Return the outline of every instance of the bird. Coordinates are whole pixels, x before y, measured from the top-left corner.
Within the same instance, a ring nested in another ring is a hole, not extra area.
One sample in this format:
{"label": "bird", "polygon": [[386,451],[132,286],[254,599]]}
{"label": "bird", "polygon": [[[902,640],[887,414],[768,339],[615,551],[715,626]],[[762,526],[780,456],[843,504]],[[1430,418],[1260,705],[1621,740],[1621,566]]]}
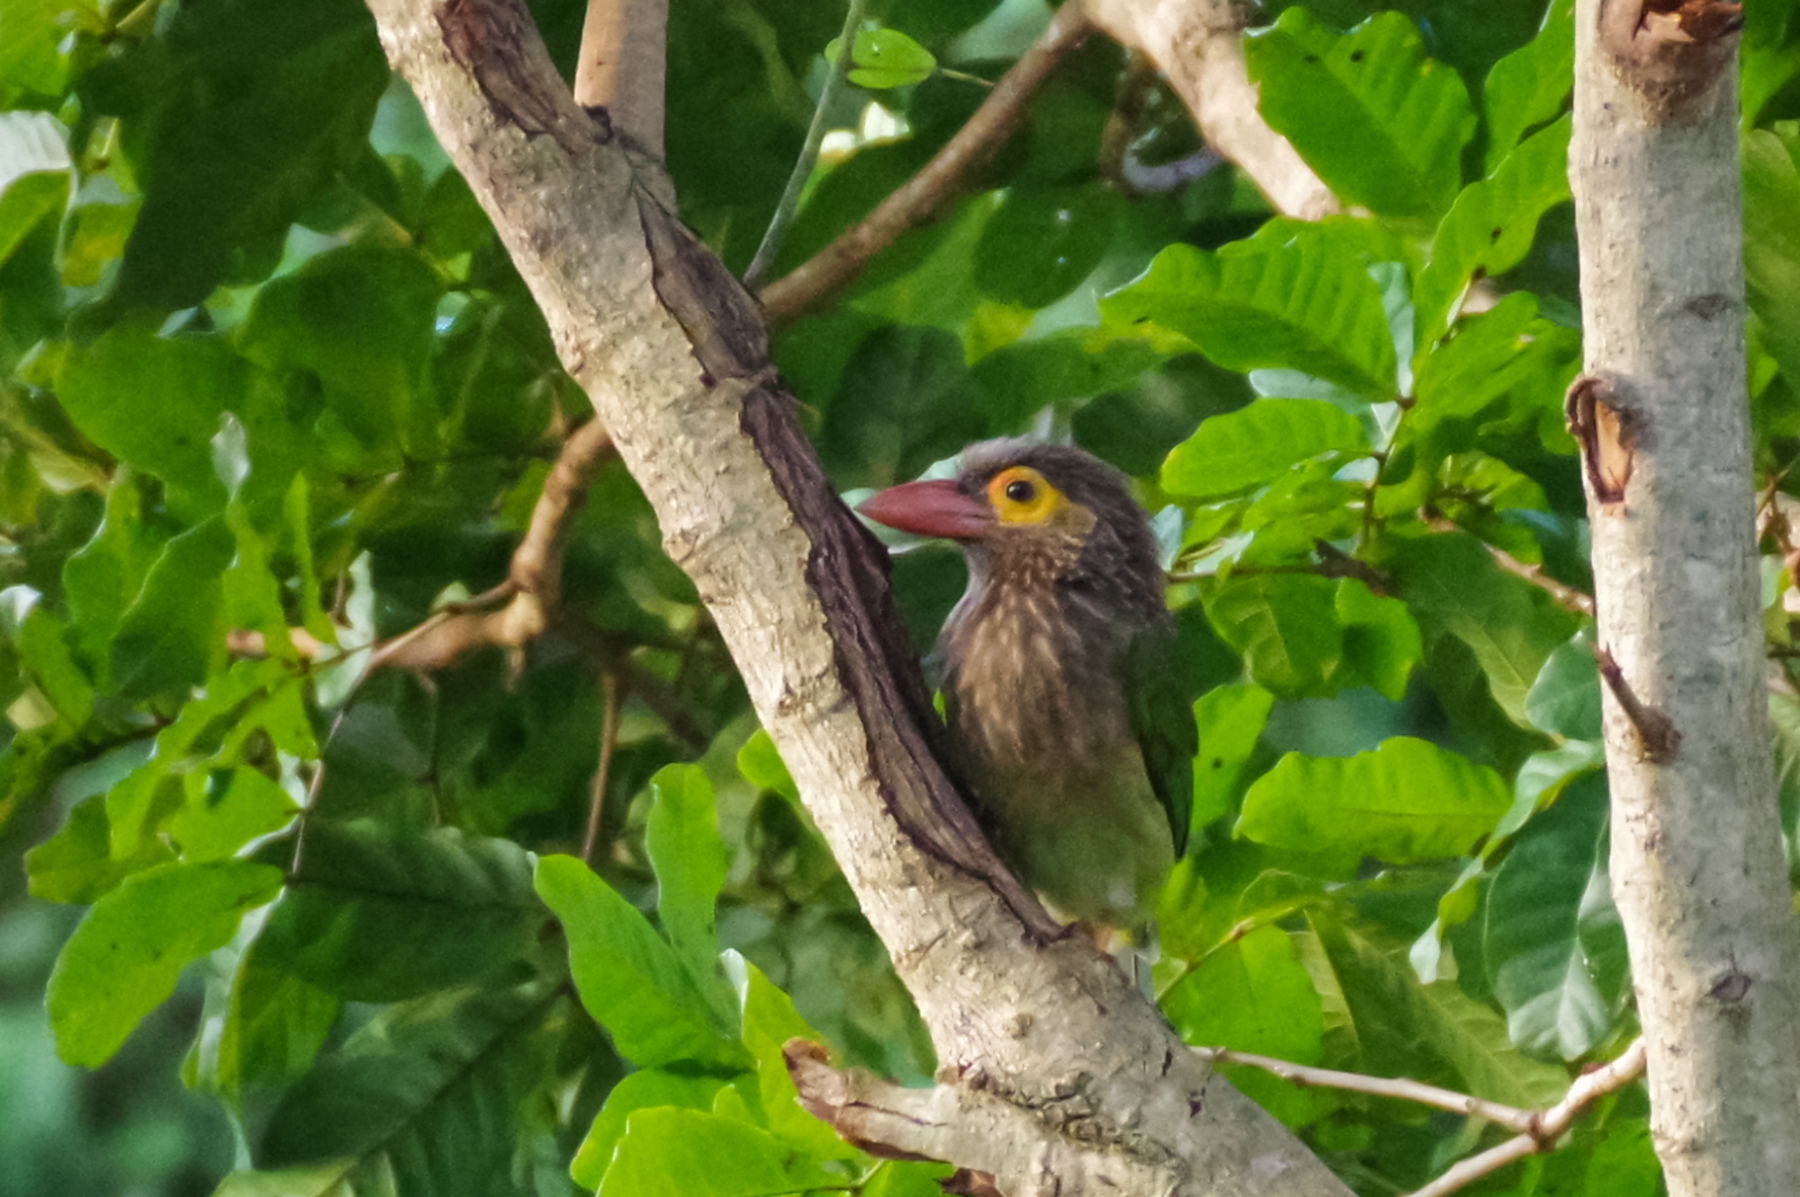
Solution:
{"label": "bird", "polygon": [[1157,897],[1188,837],[1198,737],[1186,664],[1166,602],[1156,537],[1120,472],[1080,448],[1008,438],[975,443],[959,454],[956,477],[909,482],[878,492],[857,508],[868,519],[904,532],[956,542],[968,560],[968,586],[943,626],[932,654],[939,666],[951,768],[971,791],[972,805],[998,856],[1060,922],[1088,925],[1098,942],[1142,943],[1149,932]]}

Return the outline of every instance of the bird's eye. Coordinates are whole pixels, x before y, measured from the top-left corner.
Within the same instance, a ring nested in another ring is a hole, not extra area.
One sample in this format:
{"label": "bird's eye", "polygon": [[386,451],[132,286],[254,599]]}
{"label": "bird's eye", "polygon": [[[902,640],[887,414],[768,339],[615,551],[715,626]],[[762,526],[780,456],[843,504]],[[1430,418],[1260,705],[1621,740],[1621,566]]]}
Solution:
{"label": "bird's eye", "polygon": [[1030,481],[1022,479],[1017,479],[1010,482],[1005,488],[1004,494],[1010,500],[1016,503],[1029,503],[1036,495],[1036,489]]}

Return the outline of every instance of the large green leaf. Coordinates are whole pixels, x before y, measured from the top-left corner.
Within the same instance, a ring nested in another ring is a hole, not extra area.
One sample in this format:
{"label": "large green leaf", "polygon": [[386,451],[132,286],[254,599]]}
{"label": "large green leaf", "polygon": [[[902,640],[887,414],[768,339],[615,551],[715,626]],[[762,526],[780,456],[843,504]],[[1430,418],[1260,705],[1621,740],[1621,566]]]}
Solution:
{"label": "large green leaf", "polygon": [[815,1189],[841,1189],[845,1184],[844,1174],[823,1169],[817,1161],[771,1133],[727,1116],[664,1105],[631,1113],[599,1192],[601,1197],[766,1197]]}
{"label": "large green leaf", "polygon": [[1395,865],[1469,853],[1511,806],[1511,796],[1503,779],[1495,772],[1421,740],[1399,737],[1385,741],[1377,750],[1348,758],[1313,758],[1290,752],[1249,788],[1236,834],[1270,846],[1336,855],[1353,861],[1366,855]]}
{"label": "large green leaf", "polygon": [[424,256],[411,250],[347,247],[311,259],[298,271],[269,283],[260,290],[242,331],[241,344],[246,357],[279,373],[300,372],[320,385],[322,401],[364,447],[378,451],[425,453],[433,449],[432,415],[418,392],[433,340],[433,325],[443,283]]}
{"label": "large green leaf", "polygon": [[833,1129],[811,1115],[801,1105],[785,1060],[784,1046],[792,1038],[820,1042],[822,1037],[798,1014],[790,997],[771,983],[757,966],[744,961],[741,970],[743,1042],[755,1058],[762,1112],[771,1131],[821,1159],[844,1159],[867,1165],[863,1154],[843,1141]]}
{"label": "large green leaf", "polygon": [[654,1068],[634,1072],[621,1079],[612,1089],[570,1165],[570,1174],[577,1183],[588,1189],[599,1189],[614,1158],[615,1151],[626,1130],[627,1118],[640,1110],[662,1107],[676,1107],[702,1111],[710,1110],[717,1092],[729,1083],[726,1077],[677,1073]]}
{"label": "large green leaf", "polygon": [[1426,268],[1419,275],[1416,290],[1419,347],[1427,350],[1449,325],[1456,304],[1471,280],[1501,274],[1519,264],[1530,250],[1540,218],[1554,206],[1570,198],[1567,161],[1572,118],[1564,118],[1534,134],[1501,160],[1490,177],[1465,187],[1439,225]]}
{"label": "large green leaf", "polygon": [[[1300,1064],[1317,1064],[1321,1058],[1323,1025],[1320,998],[1286,931],[1265,924],[1212,952],[1160,999],[1163,1011],[1183,1039],[1196,1046],[1218,1046],[1270,1056]],[[1315,1104],[1286,1082],[1259,1070],[1245,1068],[1228,1071],[1233,1083],[1266,1108],[1290,1121],[1304,1121]]]}
{"label": "large green leaf", "polygon": [[1533,127],[1559,116],[1574,85],[1574,0],[1552,0],[1537,38],[1499,60],[1490,71],[1481,95],[1487,128],[1486,163],[1490,176]]}
{"label": "large green leaf", "polygon": [[531,856],[510,841],[467,836],[452,828],[406,835],[313,819],[306,827],[289,889],[272,913],[263,933],[268,958],[336,996],[360,1001],[394,1001],[485,978],[519,961],[532,947],[546,916],[533,896]]}
{"label": "large green leaf", "polygon": [[1041,309],[1067,294],[1092,272],[1109,250],[1125,201],[1108,185],[1092,182],[1073,186],[1041,189],[1013,187],[987,222],[975,247],[974,278],[983,292],[995,300]]}
{"label": "large green leaf", "polygon": [[1594,774],[1568,785],[1554,806],[1526,826],[1495,875],[1488,893],[1482,953],[1496,997],[1508,1011],[1511,1038],[1523,1048],[1576,1060],[1610,1034],[1628,990],[1623,930],[1610,893],[1607,787],[1603,774]]}
{"label": "large green leaf", "polygon": [[1231,243],[1214,254],[1178,243],[1159,252],[1145,275],[1101,301],[1102,316],[1111,324],[1152,322],[1187,337],[1214,363],[1239,371],[1282,367],[1335,382],[1367,400],[1393,398],[1396,362],[1381,291],[1344,233],[1332,222],[1317,227],[1274,220],[1252,239]]}
{"label": "large green leaf", "polygon": [[111,647],[111,682],[126,697],[137,698],[185,690],[206,680],[211,665],[224,655],[224,629],[221,625],[222,577],[235,548],[222,520],[214,516],[169,541],[150,569],[139,594],[124,611]]}
{"label": "large green leaf", "polygon": [[1259,574],[1225,579],[1206,596],[1206,614],[1223,641],[1244,655],[1250,678],[1283,698],[1331,693],[1342,651],[1342,634],[1335,615],[1335,584],[1330,579],[1302,574]]}
{"label": "large green leaf", "polygon": [[1397,11],[1376,15],[1345,36],[1319,26],[1305,7],[1286,8],[1273,27],[1247,39],[1245,51],[1251,78],[1259,84],[1259,109],[1272,127],[1287,138],[1340,199],[1391,216],[1429,218],[1446,211],[1460,181],[1460,150],[1474,132],[1476,120],[1466,87],[1456,71],[1428,57],[1412,20]]}
{"label": "large green leaf", "polygon": [[1362,425],[1354,416],[1320,400],[1263,398],[1237,411],[1211,417],[1202,423],[1193,436],[1170,452],[1161,472],[1161,485],[1171,495],[1203,499],[1221,496],[1267,482],[1299,464],[1327,454],[1346,459],[1366,455],[1370,449]]}
{"label": "large green leaf", "polygon": [[377,102],[390,77],[365,8],[352,0],[328,0],[271,8],[251,0],[235,0],[175,12],[161,37],[122,43],[121,50],[81,80],[84,110],[121,117],[122,143],[146,197],[119,274],[114,298],[121,310],[141,305],[164,311],[199,303],[222,281],[254,282],[276,267],[289,225],[337,174],[362,155]]}
{"label": "large green leaf", "polygon": [[658,916],[673,947],[700,992],[718,1004],[726,1001],[715,930],[715,906],[729,866],[728,849],[718,833],[712,786],[699,766],[670,764],[651,778],[653,801],[645,832],[645,846],[658,881]]}
{"label": "large green leaf", "polygon": [[46,1003],[60,1058],[69,1063],[96,1067],[117,1051],[138,1022],[172,993],[181,970],[193,959],[222,946],[232,938],[245,912],[272,900],[283,882],[280,870],[261,863],[233,861],[196,864],[167,864],[138,873],[95,903],[64,947],[49,982]]}
{"label": "large green leaf", "polygon": [[1546,661],[1526,698],[1525,709],[1532,724],[1542,730],[1568,739],[1600,741],[1602,715],[1599,677],[1592,642],[1579,634],[1573,641],[1558,648]]}
{"label": "large green leaf", "polygon": [[1400,589],[1428,641],[1453,634],[1469,646],[1486,676],[1493,698],[1516,723],[1526,723],[1524,700],[1548,656],[1574,633],[1578,618],[1557,606],[1546,592],[1499,568],[1485,548],[1473,538],[1459,533],[1411,538],[1397,543],[1391,568]]}
{"label": "large green leaf", "polygon": [[734,1033],[720,1026],[680,959],[637,910],[575,857],[547,856],[538,860],[535,881],[537,892],[558,916],[570,944],[571,967],[584,1004],[609,1033],[619,1053],[638,1066],[647,1068],[682,1061],[735,1071],[750,1064]]}
{"label": "large green leaf", "polygon": [[1781,365],[1788,380],[1800,379],[1800,170],[1796,164],[1800,139],[1756,129],[1744,135],[1742,143],[1746,292],[1752,312],[1759,318],[1763,345]]}
{"label": "large green leaf", "polygon": [[242,955],[232,981],[227,1012],[221,1032],[211,1081],[228,1100],[238,1101],[246,1087],[285,1088],[306,1073],[336,1022],[343,1002],[288,970],[260,936]]}
{"label": "large green leaf", "polygon": [[242,406],[247,382],[246,365],[220,337],[160,336],[138,324],[123,324],[111,330],[84,351],[67,359],[58,379],[58,398],[74,423],[86,436],[121,460],[195,496],[198,502],[221,505],[225,494],[212,466],[211,438],[218,432],[221,412]]}
{"label": "large green leaf", "polygon": [[1309,915],[1343,995],[1353,1030],[1354,1055],[1334,1065],[1384,1075],[1403,1075],[1445,1083],[1481,1097],[1522,1108],[1545,1107],[1561,1099],[1569,1081],[1563,1069],[1524,1057],[1508,1039],[1504,1020],[1485,1005],[1467,997],[1453,980],[1421,984],[1403,950],[1316,907]]}
{"label": "large green leaf", "polygon": [[524,1097],[547,1079],[550,1046],[541,1031],[559,999],[539,986],[497,992],[455,991],[387,1008],[286,1093],[269,1122],[254,1158],[260,1168],[291,1169],[349,1158],[386,1173],[398,1197],[485,1197],[506,1189]]}
{"label": "large green leaf", "polygon": [[1200,739],[1200,751],[1195,759],[1192,831],[1197,833],[1208,824],[1230,812],[1240,778],[1273,707],[1273,694],[1257,685],[1218,686],[1194,703],[1194,716]]}
{"label": "large green leaf", "polygon": [[1515,292],[1486,312],[1459,322],[1454,335],[1420,359],[1416,383],[1417,406],[1407,415],[1406,430],[1416,439],[1430,434],[1449,421],[1465,422],[1496,415],[1495,407],[1504,401],[1504,415],[1515,418],[1535,413],[1539,420],[1561,421],[1563,393],[1580,365],[1580,335],[1574,330],[1557,326],[1539,318],[1536,298],[1527,292]]}

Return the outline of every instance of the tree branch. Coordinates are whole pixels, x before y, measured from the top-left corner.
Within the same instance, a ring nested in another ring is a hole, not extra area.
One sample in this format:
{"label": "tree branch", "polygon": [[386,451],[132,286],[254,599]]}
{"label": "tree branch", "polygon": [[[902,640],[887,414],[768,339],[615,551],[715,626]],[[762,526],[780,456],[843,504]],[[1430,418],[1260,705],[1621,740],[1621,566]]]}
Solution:
{"label": "tree branch", "polygon": [[1340,210],[1336,199],[1282,136],[1269,127],[1258,112],[1256,90],[1248,77],[1241,45],[1248,9],[1232,0],[1087,0],[1092,20],[1123,45],[1143,51],[1162,71],[1189,110],[1208,146],[1238,166],[1265,194],[1283,215],[1315,220]]}
{"label": "tree branch", "polygon": [[[562,88],[520,0],[370,0],[386,52],[414,89],[438,137],[482,204],[543,311],[565,366],[583,386],[658,516],[669,555],[691,574],[742,674],[751,699],[933,1036],[948,1101],[977,1091],[1032,1115],[1007,1122],[1038,1151],[1083,1162],[1085,1177],[1124,1159],[1135,1169],[1166,1168],[1165,1192],[1317,1197],[1346,1190],[1312,1154],[1187,1049],[1118,968],[1078,936],[1063,937],[993,857],[932,751],[939,734],[912,648],[887,590],[887,555],[840,502],[798,427],[795,400],[779,388],[755,301],[674,217],[670,184],[657,165],[616,147]],[[1014,1197],[1057,1190],[1059,1180],[1028,1167],[1035,1150],[1016,1151],[994,1185]]]}
{"label": "tree branch", "polygon": [[759,297],[769,327],[787,325],[852,282],[876,254],[908,230],[931,223],[961,193],[969,171],[988,160],[1024,122],[1029,102],[1065,56],[1079,46],[1092,31],[1081,0],[1069,0],[1055,14],[1046,30],[996,85],[970,119],[920,171],[891,194],[868,215],[795,270],[765,287]]}
{"label": "tree branch", "polygon": [[589,0],[581,39],[574,88],[575,101],[591,112],[602,111],[613,132],[623,135],[648,154],[660,160],[664,153],[666,62],[666,32],[669,0]]}

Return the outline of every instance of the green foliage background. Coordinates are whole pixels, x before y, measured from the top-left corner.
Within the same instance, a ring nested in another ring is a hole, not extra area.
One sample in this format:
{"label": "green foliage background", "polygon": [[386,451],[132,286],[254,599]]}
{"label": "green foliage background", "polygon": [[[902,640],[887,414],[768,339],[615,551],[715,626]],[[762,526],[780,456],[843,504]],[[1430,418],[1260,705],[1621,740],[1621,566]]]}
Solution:
{"label": "green foliage background", "polygon": [[[937,1168],[868,1159],[797,1108],[778,1051],[790,1035],[823,1038],[845,1061],[923,1083],[931,1045],[773,752],[689,583],[660,553],[654,518],[616,463],[601,473],[567,550],[564,622],[515,662],[494,650],[429,678],[383,672],[354,684],[369,645],[500,579],[564,434],[587,413],[521,283],[353,0],[0,1],[0,611],[0,1192],[641,1194],[934,1193]],[[1031,118],[944,222],[904,237],[844,297],[780,333],[775,348],[827,467],[846,491],[911,478],[979,436],[1028,431],[1075,440],[1132,473],[1165,541],[1184,646],[1204,683],[1192,846],[1163,902],[1162,1008],[1189,1041],[1446,1084],[1517,1105],[1543,1105],[1637,1030],[1606,873],[1607,814],[1590,625],[1494,556],[1588,588],[1582,495],[1559,404],[1581,356],[1565,157],[1573,31],[1568,0],[1436,0],[1389,11],[1332,0],[1270,7],[1247,52],[1266,115],[1355,213],[1309,225],[1279,218],[1231,167],[1157,194],[1135,190],[1128,163],[1174,162],[1198,146],[1176,100],[1099,38],[1061,68]],[[799,146],[843,11],[835,0],[676,0],[671,20],[668,155],[686,218],[736,270],[749,263]],[[1743,125],[1756,461],[1772,518],[1765,580],[1771,654],[1794,659],[1785,518],[1800,425],[1800,56],[1791,0],[1746,4]],[[1047,16],[1036,0],[887,0],[839,126],[879,99],[902,125],[819,168],[779,267],[792,268],[879,201],[952,134]],[[1364,1194],[1408,1190],[1499,1133],[1465,1118],[1234,1073]],[[1648,1197],[1659,1190],[1641,1091],[1603,1101],[1558,1152],[1508,1168],[1470,1192]],[[576,861],[601,737],[598,673],[629,658],[640,680],[625,707],[595,873]],[[962,583],[957,556],[930,546],[896,557],[896,587],[923,648]],[[1785,826],[1792,835],[1800,704],[1777,693]],[[582,5],[534,5],[558,62],[572,64]],[[290,626],[336,647],[314,662],[291,647]],[[230,630],[260,632],[267,655],[229,653]]]}

